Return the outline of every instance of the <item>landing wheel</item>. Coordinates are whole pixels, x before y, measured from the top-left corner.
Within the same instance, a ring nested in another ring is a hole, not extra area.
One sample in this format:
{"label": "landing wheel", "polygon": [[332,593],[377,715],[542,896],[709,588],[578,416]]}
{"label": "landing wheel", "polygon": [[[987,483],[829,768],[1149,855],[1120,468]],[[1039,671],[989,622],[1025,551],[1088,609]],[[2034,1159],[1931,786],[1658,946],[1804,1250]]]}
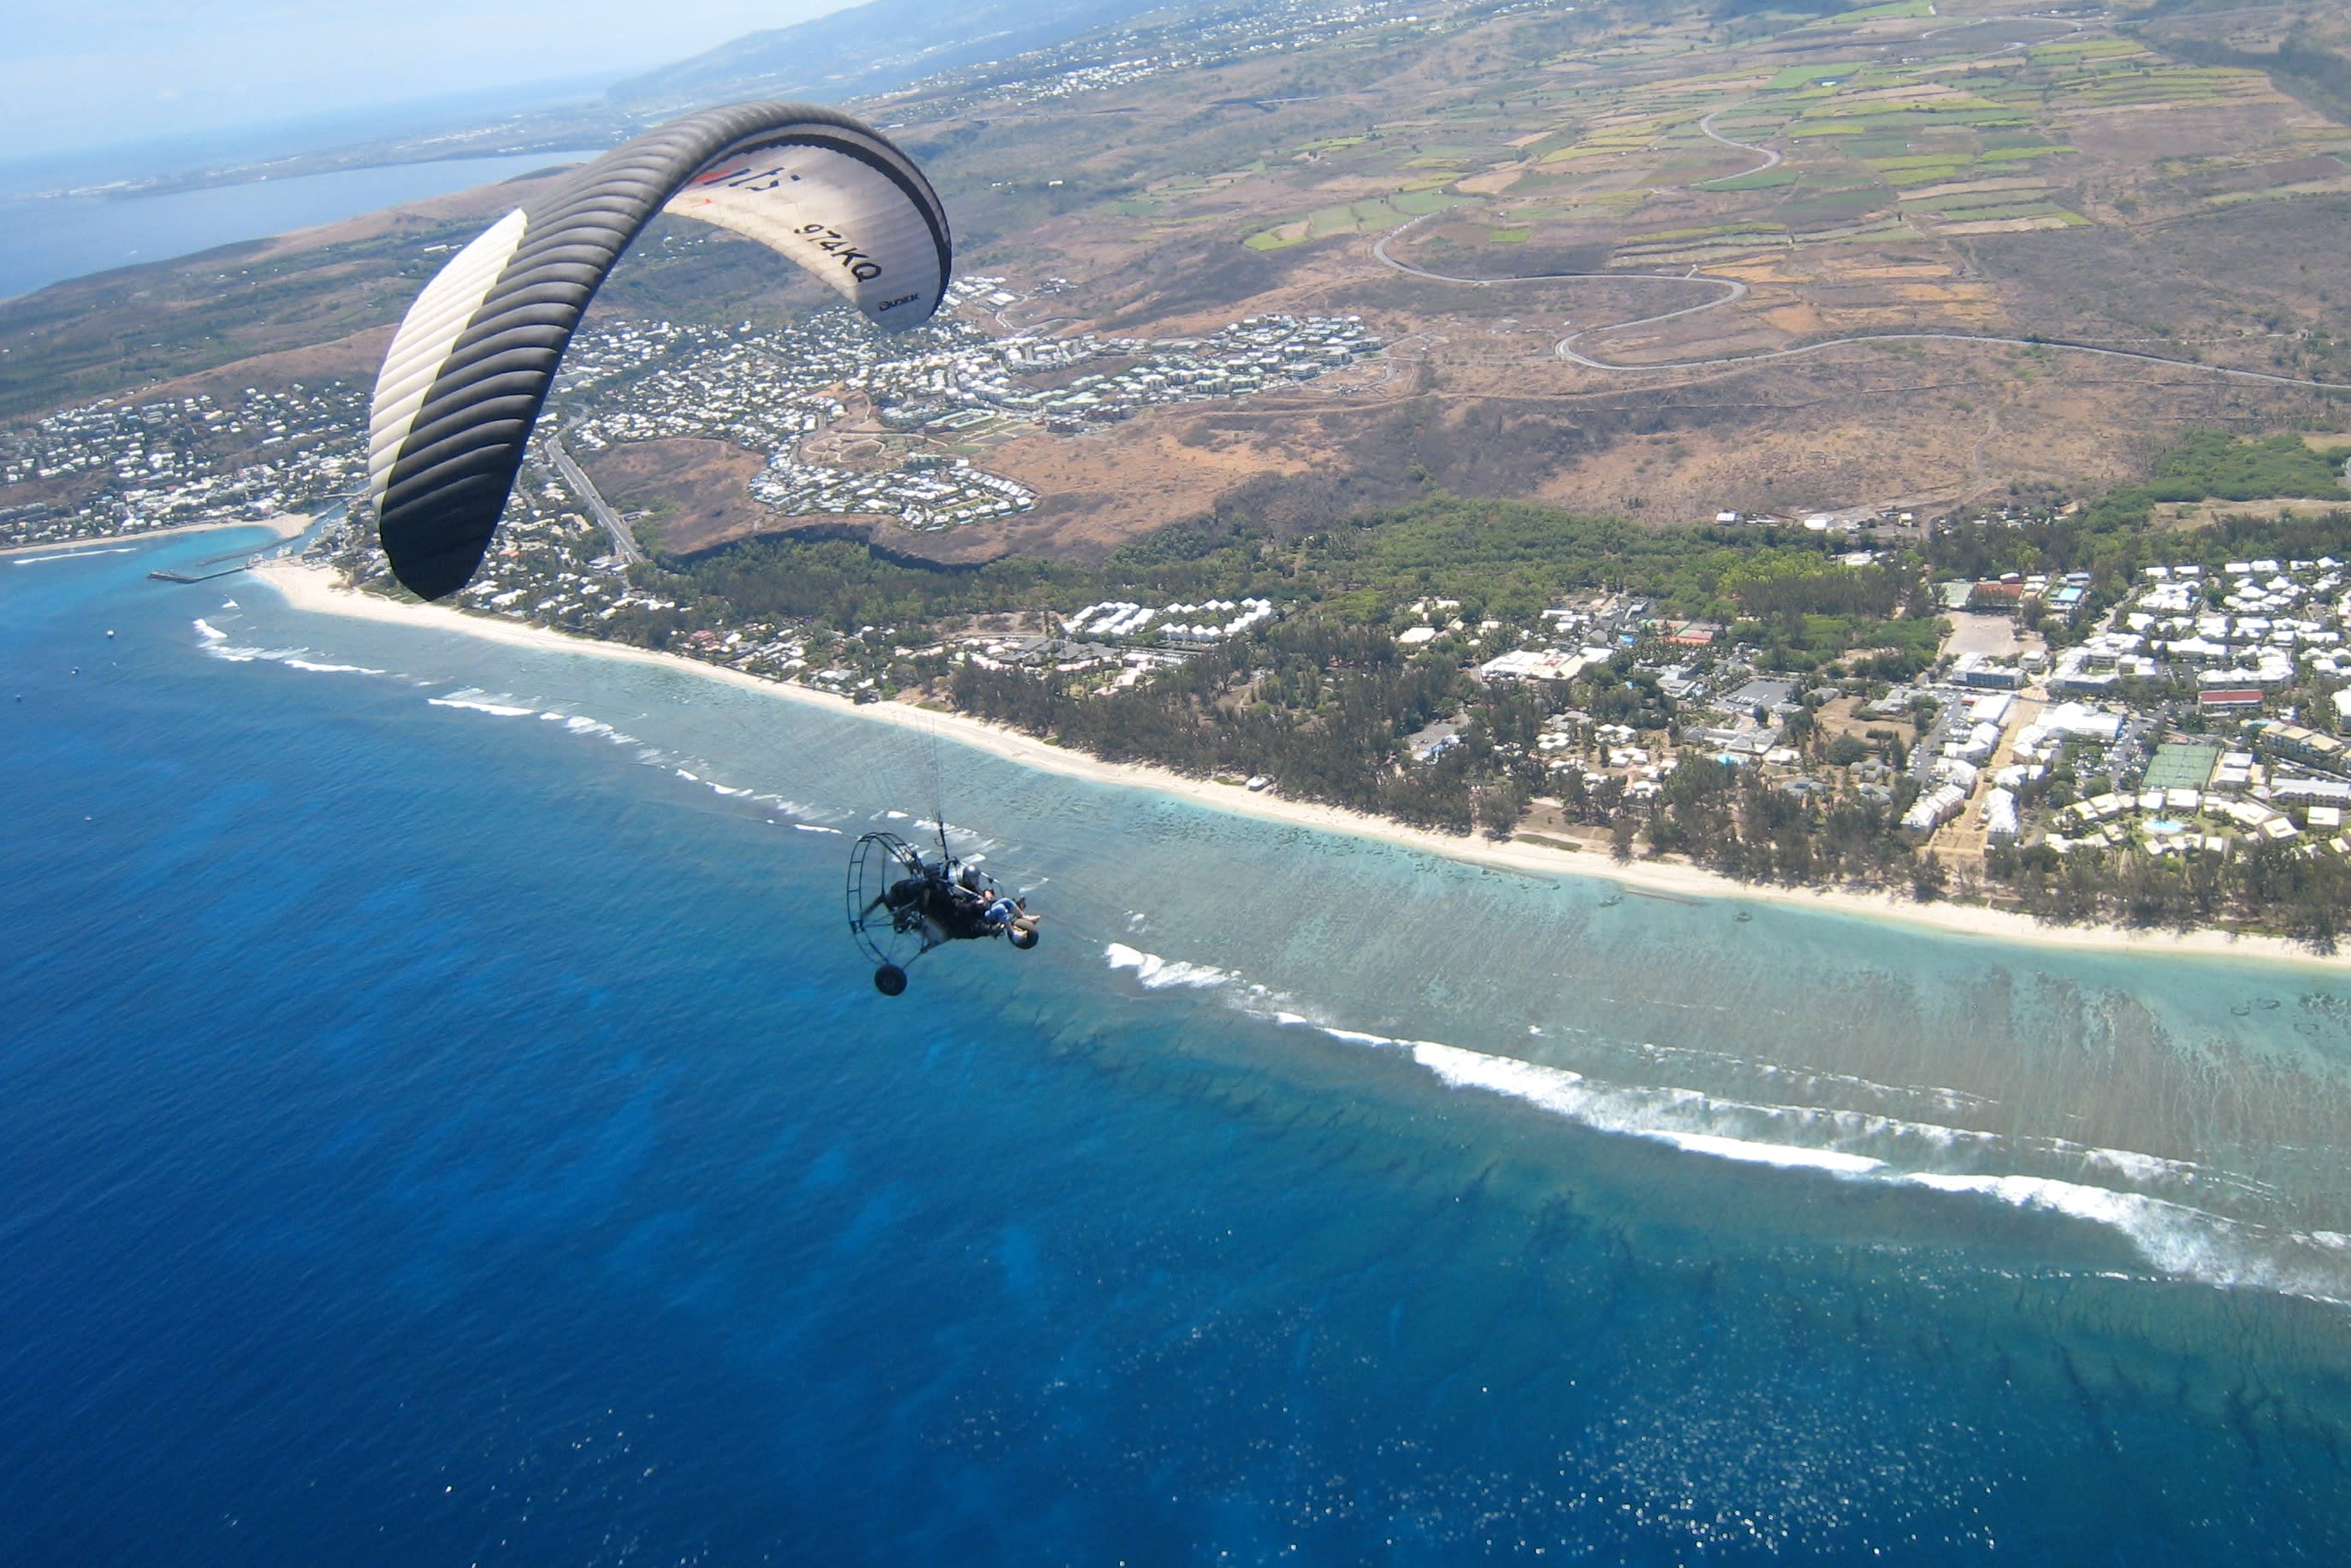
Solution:
{"label": "landing wheel", "polygon": [[1016,927],[1008,933],[1008,939],[1013,947],[1024,951],[1035,947],[1039,940],[1039,932],[1033,927]]}
{"label": "landing wheel", "polygon": [[904,969],[894,965],[885,964],[876,969],[872,980],[877,990],[885,996],[895,997],[903,993],[907,986],[907,976]]}

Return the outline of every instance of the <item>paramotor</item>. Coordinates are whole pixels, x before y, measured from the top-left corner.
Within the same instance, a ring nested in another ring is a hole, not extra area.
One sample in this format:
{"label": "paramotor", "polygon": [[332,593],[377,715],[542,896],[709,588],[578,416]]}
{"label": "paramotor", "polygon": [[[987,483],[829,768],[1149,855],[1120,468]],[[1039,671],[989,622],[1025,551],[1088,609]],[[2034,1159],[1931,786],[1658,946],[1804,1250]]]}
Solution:
{"label": "paramotor", "polygon": [[885,996],[897,996],[906,988],[906,967],[923,954],[948,942],[1003,938],[1019,950],[1033,949],[1039,938],[1036,920],[1021,899],[1005,893],[986,872],[948,853],[943,843],[937,856],[927,856],[893,834],[878,831],[862,835],[852,849],[846,882],[848,923],[854,942],[875,966],[874,985]]}

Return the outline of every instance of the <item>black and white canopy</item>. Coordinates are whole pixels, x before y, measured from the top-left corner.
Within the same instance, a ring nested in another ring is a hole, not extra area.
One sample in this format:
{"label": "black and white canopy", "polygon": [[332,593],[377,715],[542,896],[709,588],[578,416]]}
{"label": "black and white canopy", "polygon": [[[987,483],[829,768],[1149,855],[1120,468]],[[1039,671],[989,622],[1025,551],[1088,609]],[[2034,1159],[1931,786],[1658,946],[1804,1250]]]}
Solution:
{"label": "black and white canopy", "polygon": [[486,552],[559,361],[590,300],[627,246],[657,211],[694,217],[738,232],[795,261],[845,295],[869,321],[886,332],[919,326],[935,312],[951,275],[951,240],[945,211],[918,167],[887,140],[852,118],[804,103],[755,102],[706,110],[674,121],[594,160],[538,202],[507,214],[451,259],[413,304],[392,343],[375,389],[370,425],[370,477],[384,549],[400,581],[426,599],[441,598],[465,586]]}

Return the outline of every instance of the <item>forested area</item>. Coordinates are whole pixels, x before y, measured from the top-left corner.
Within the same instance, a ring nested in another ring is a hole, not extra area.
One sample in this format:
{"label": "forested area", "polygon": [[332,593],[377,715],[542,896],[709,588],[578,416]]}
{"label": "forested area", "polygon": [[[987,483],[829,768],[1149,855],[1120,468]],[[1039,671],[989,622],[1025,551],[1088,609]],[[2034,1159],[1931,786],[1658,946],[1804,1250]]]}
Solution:
{"label": "forested area", "polygon": [[[1375,630],[1313,616],[1281,623],[1259,643],[1227,644],[1132,688],[1084,695],[1061,676],[959,664],[950,685],[956,706],[1112,760],[1150,762],[1201,777],[1278,776],[1286,793],[1454,831],[1509,831],[1543,777],[1533,747],[1548,708],[1524,687],[1483,685],[1442,658],[1403,656],[1393,639]],[[1397,767],[1400,741],[1437,718],[1458,714],[1461,739],[1425,766]]]}
{"label": "forested area", "polygon": [[2351,899],[2351,870],[2337,857],[2303,853],[2290,845],[2248,844],[2232,855],[2155,856],[2135,850],[2098,852],[2080,848],[2063,857],[2044,845],[1995,847],[1987,857],[1986,872],[2014,896],[2021,910],[2043,920],[2064,924],[2107,922],[2139,927],[2187,930],[2232,919],[2303,942],[2319,952],[2334,952],[2345,928],[2346,899]]}
{"label": "forested area", "polygon": [[747,616],[813,620],[843,630],[1022,610],[1071,610],[1090,601],[1122,598],[1145,602],[1260,595],[1280,603],[1318,603],[1337,622],[1380,626],[1400,605],[1427,595],[1458,600],[1471,616],[1528,625],[1563,594],[1602,589],[1651,598],[1660,613],[1753,624],[1757,640],[1798,648],[1910,647],[1917,632],[1886,628],[1888,617],[1924,609],[1915,559],[1855,568],[1838,563],[1826,538],[1799,529],[1650,527],[1530,504],[1432,494],[1407,507],[1369,512],[1307,533],[1283,534],[1240,518],[1207,517],[1165,529],[1120,549],[1098,566],[1012,557],[966,571],[904,565],[852,540],[769,538],[697,558],[664,559],[662,588],[683,598],[709,597]]}

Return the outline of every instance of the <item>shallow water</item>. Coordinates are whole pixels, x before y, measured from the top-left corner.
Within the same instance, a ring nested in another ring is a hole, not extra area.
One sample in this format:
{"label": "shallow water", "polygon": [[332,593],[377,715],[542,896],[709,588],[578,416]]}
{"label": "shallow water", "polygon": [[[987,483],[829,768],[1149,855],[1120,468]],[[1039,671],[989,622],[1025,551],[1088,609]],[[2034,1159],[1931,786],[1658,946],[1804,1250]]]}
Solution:
{"label": "shallow water", "polygon": [[[956,744],[664,670],[293,612],[258,582],[174,589],[140,577],[162,557],[220,552],[203,536],[141,554],[52,561],[0,572],[18,815],[2,829],[0,1016],[36,1020],[0,1056],[0,1555],[149,1555],[162,1538],[196,1562],[495,1554],[512,1560],[1454,1561],[1481,1555],[1680,1562],[1782,1555],[2212,1561],[2340,1555],[2351,1348],[2346,983],[2320,967],[2042,950],[1771,905],[1622,896],[1604,879],[1523,876],[1019,768]],[[1041,948],[934,954],[896,1002],[876,997],[839,925],[848,836],[932,815],[1050,915]]]}

